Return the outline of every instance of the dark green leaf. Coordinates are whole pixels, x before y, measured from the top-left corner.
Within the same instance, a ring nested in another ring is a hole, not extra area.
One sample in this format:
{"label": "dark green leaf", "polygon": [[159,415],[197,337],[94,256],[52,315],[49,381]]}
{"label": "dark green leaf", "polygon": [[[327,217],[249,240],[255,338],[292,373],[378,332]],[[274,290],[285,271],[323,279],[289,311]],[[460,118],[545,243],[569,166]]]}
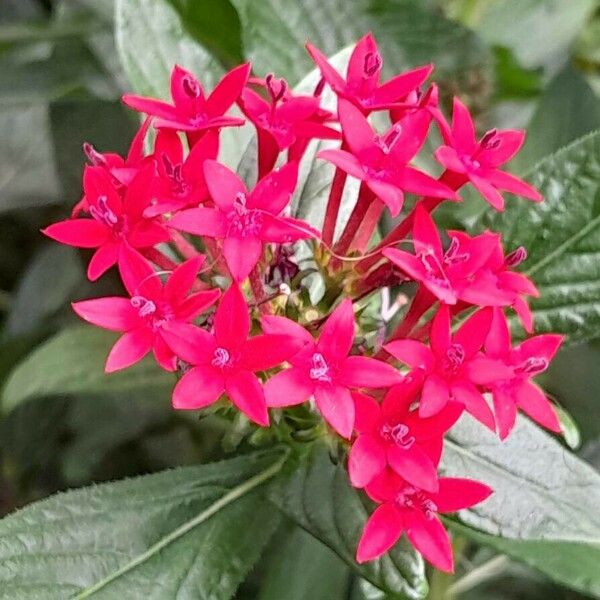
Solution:
{"label": "dark green leaf", "polygon": [[281,477],[271,491],[270,498],[288,517],[332,549],[361,576],[393,598],[419,599],[426,597],[427,589],[422,560],[406,540],[401,540],[393,550],[376,561],[359,566],[354,560],[357,544],[368,515],[358,492],[349,485],[347,473],[342,467],[333,465],[324,446],[317,442],[313,449],[289,474],[287,478]]}
{"label": "dark green leaf", "polygon": [[229,0],[204,0],[200,2],[193,0],[168,0],[180,14],[185,29],[201,44],[222,62],[224,66],[231,67],[244,61],[243,57],[240,22],[237,12]]}
{"label": "dark green leaf", "polygon": [[510,49],[502,46],[495,46],[493,49],[496,67],[496,83],[495,96],[500,99],[527,98],[536,96],[540,93],[542,86],[541,76],[539,70],[530,70],[522,68],[518,63]]}
{"label": "dark green leaf", "polygon": [[527,177],[544,194],[545,202],[533,203],[522,199],[508,198],[508,209],[504,213],[488,212],[484,224],[491,229],[502,233],[505,247],[510,250],[522,244],[527,249],[529,256],[522,270],[533,278],[542,296],[532,302],[537,331],[567,334],[570,343],[600,337],[600,263],[597,258],[600,247],[600,131],[579,140],[539,163]]}
{"label": "dark green leaf", "polygon": [[582,75],[571,66],[567,66],[551,81],[541,97],[528,127],[525,145],[512,164],[513,169],[523,172],[540,160],[564,146],[600,127],[600,100],[594,93]]}
{"label": "dark green leaf", "polygon": [[282,452],[268,451],[202,466],[188,467],[65,493],[32,505],[0,521],[1,548],[0,597],[12,600],[47,598],[142,598],[162,600],[166,598],[190,598],[227,600],[256,561],[279,521],[278,515],[261,496],[260,486],[271,479],[281,468]]}
{"label": "dark green leaf", "polygon": [[40,346],[15,368],[8,379],[2,394],[2,406],[4,411],[9,411],[22,402],[33,397],[87,393],[98,394],[116,393],[135,390],[146,390],[148,394],[164,398],[164,402],[169,402],[170,392],[175,378],[161,369],[149,358],[126,370],[108,375],[104,373],[103,368],[108,352],[116,338],[115,334],[90,326],[75,326],[64,330]]}
{"label": "dark green leaf", "polygon": [[561,444],[523,417],[509,438],[504,443],[473,420],[462,419],[449,435],[443,461],[443,474],[460,477],[468,477],[484,482],[494,489],[494,494],[485,502],[468,511],[460,512],[460,521],[469,527],[460,529],[478,541],[482,541],[519,560],[523,560],[564,584],[600,597],[600,573],[597,568],[600,551],[600,523],[596,517],[600,499],[600,475],[590,466],[565,449]]}
{"label": "dark green leaf", "polygon": [[320,542],[300,528],[288,526],[274,537],[261,567],[260,589],[255,600],[302,600],[346,598],[350,580],[350,569],[337,555]]}
{"label": "dark green leaf", "polygon": [[[50,245],[43,248],[34,258],[25,272],[16,292],[6,324],[6,333],[11,336],[15,336],[30,333],[40,326],[45,318],[50,316],[57,311],[69,301],[75,288],[84,278],[84,272],[81,262],[74,249],[66,246],[56,245]],[[56,269],[56,265],[60,265],[60,269]]]}

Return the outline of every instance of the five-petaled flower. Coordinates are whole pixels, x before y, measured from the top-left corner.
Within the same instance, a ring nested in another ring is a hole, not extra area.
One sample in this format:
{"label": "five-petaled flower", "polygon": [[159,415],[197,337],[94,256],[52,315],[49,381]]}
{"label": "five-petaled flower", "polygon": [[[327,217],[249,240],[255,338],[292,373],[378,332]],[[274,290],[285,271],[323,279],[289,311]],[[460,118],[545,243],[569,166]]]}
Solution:
{"label": "five-petaled flower", "polygon": [[344,300],[331,314],[323,325],[318,340],[314,340],[310,333],[300,325],[284,317],[264,316],[261,323],[265,332],[288,334],[303,342],[305,346],[300,352],[289,360],[292,366],[271,377],[265,385],[267,404],[272,407],[283,407],[296,405],[305,401],[312,395],[320,412],[328,423],[343,437],[350,438],[354,424],[355,410],[350,388],[383,388],[399,383],[403,379],[398,371],[388,364],[366,356],[349,356],[354,339],[354,314],[351,300]]}
{"label": "five-petaled flower", "polygon": [[454,100],[451,133],[444,146],[439,147],[435,153],[436,158],[447,170],[462,175],[465,181],[469,180],[490,205],[499,210],[504,210],[504,200],[500,191],[509,192],[537,202],[542,201],[542,196],[533,186],[512,175],[497,168],[514,157],[523,144],[525,137],[524,132],[516,130],[500,131],[493,129],[484,134],[479,142],[476,138],[475,129],[472,118],[468,110],[456,97]]}
{"label": "five-petaled flower", "polygon": [[394,125],[383,135],[377,135],[363,114],[352,104],[341,99],[337,105],[344,138],[350,151],[330,149],[319,152],[318,157],[327,160],[350,175],[365,182],[372,192],[386,204],[393,216],[397,215],[402,208],[405,191],[439,198],[458,199],[455,192],[439,181],[407,164],[420,149],[426,138],[430,121],[429,116],[421,112],[410,115]]}
{"label": "five-petaled flower", "polygon": [[80,317],[93,324],[106,329],[123,332],[122,336],[113,347],[106,362],[106,373],[126,368],[139,361],[152,350],[156,361],[165,369],[173,372],[176,368],[176,357],[165,338],[165,332],[181,323],[191,322],[216,301],[220,294],[220,290],[212,289],[190,293],[205,257],[200,255],[181,264],[168,278],[163,286],[158,275],[139,253],[126,245],[121,248],[119,267],[122,279],[130,297],[109,297],[73,302],[73,308]]}
{"label": "five-petaled flower", "polygon": [[366,487],[367,494],[379,505],[368,519],[359,542],[356,558],[359,563],[377,558],[394,546],[404,532],[415,548],[435,567],[446,572],[452,572],[454,568],[451,544],[449,537],[437,514],[451,513],[471,507],[482,502],[491,495],[492,490],[484,484],[470,479],[443,477],[439,479],[439,488],[436,493],[431,493],[410,484],[390,469],[387,470]]}
{"label": "five-petaled flower", "polygon": [[417,400],[420,387],[419,382],[409,376],[405,381],[391,388],[380,404],[373,397],[357,392],[353,393],[355,404],[355,428],[357,435],[349,453],[348,468],[351,481],[354,486],[361,488],[367,485],[377,476],[383,472],[387,465],[411,484],[431,492],[438,491],[437,467],[442,454],[443,436],[454,424],[463,412],[464,407],[460,403],[450,402],[437,415],[427,418],[421,418],[416,410],[411,410],[411,406]]}
{"label": "five-petaled flower", "polygon": [[424,418],[430,417],[438,413],[452,400],[462,403],[467,411],[491,430],[495,430],[494,415],[472,378],[473,368],[472,363],[482,348],[492,322],[492,309],[488,308],[481,309],[473,315],[452,336],[449,307],[442,304],[432,322],[430,337],[430,347],[420,342],[409,339],[392,341],[384,346],[385,350],[412,369],[414,377],[423,377],[423,386],[419,406],[419,415]]}
{"label": "five-petaled flower", "polygon": [[384,83],[380,83],[380,78],[383,62],[373,35],[369,33],[357,42],[349,61],[345,79],[332,67],[321,51],[309,43],[306,48],[320,70],[323,77],[338,96],[352,102],[366,114],[372,111],[393,108],[394,104],[401,102],[408,96],[422,85],[433,69],[433,65],[426,65],[398,75]]}
{"label": "five-petaled flower", "polygon": [[229,126],[239,126],[244,123],[243,119],[224,115],[238,99],[247,81],[251,66],[247,63],[239,66],[226,73],[211,93],[206,97],[203,87],[193,74],[179,66],[174,67],[171,75],[170,88],[173,105],[160,100],[128,94],[123,95],[123,102],[131,108],[156,118],[153,124],[159,128],[168,128],[190,133],[200,133],[210,129],[216,129]]}
{"label": "five-petaled flower", "polygon": [[516,347],[512,349],[508,323],[501,308],[494,309],[492,323],[485,344],[485,357],[481,356],[477,357],[468,368],[473,381],[487,388],[492,392],[498,432],[501,439],[505,439],[513,428],[515,423],[517,408],[521,408],[531,418],[544,427],[556,433],[561,431],[559,419],[551,403],[540,388],[531,379],[547,369],[563,340],[562,335],[552,334],[539,335],[529,338]]}
{"label": "five-petaled flower", "polygon": [[215,204],[216,208],[198,207],[178,212],[169,222],[169,226],[182,231],[223,240],[223,254],[233,277],[238,281],[243,281],[259,261],[264,242],[285,243],[318,236],[318,232],[302,221],[280,215],[289,202],[297,182],[298,166],[295,162],[289,163],[267,175],[249,192],[240,178],[228,168],[215,161],[205,160],[204,173],[210,195]]}
{"label": "five-petaled flower", "polygon": [[153,184],[156,176],[154,165],[150,164],[139,171],[125,190],[122,198],[112,176],[102,167],[85,167],[83,181],[86,203],[86,210],[92,218],[73,218],[52,224],[42,231],[49,237],[64,244],[81,248],[97,248],[89,264],[87,273],[90,280],[96,280],[118,261],[122,245],[127,244],[135,248],[148,248],[170,240],[170,234],[158,218],[144,218],[144,210],[149,206],[153,191]]}
{"label": "five-petaled flower", "polygon": [[173,393],[173,406],[178,409],[197,409],[206,407],[216,402],[223,393],[250,419],[261,426],[268,426],[269,420],[264,391],[256,372],[268,370],[289,359],[301,349],[305,342],[292,336],[266,334],[248,337],[251,325],[248,307],[238,286],[233,284],[222,297],[214,317],[214,329],[212,333],[193,325],[182,323],[172,324],[165,333],[165,338],[179,357],[192,366],[177,383]]}

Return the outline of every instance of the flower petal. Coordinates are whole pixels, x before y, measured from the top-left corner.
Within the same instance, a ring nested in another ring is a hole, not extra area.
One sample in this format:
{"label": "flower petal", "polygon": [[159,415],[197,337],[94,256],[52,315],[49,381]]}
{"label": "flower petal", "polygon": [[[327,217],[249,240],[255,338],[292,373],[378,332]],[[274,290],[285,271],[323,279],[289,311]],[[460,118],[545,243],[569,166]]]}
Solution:
{"label": "flower petal", "polygon": [[221,239],[225,237],[227,229],[225,217],[221,211],[204,207],[198,207],[177,212],[168,222],[169,227],[182,231],[197,235],[211,237]]}
{"label": "flower petal", "polygon": [[298,177],[298,163],[294,161],[287,163],[281,167],[272,171],[258,182],[250,194],[248,199],[247,206],[251,209],[260,209],[265,211],[274,215],[279,215],[290,201],[296,185]]}
{"label": "flower petal", "polygon": [[443,477],[439,479],[439,491],[430,497],[436,505],[439,513],[451,513],[471,507],[482,502],[492,494],[493,490],[488,486],[472,479],[460,478]]}
{"label": "flower petal", "polygon": [[301,340],[305,343],[314,343],[314,339],[310,333],[303,327],[300,324],[285,317],[266,315],[261,317],[261,326],[264,332],[268,334],[283,334],[295,337]]}
{"label": "flower petal", "polygon": [[513,429],[516,421],[517,412],[517,408],[514,397],[510,391],[505,390],[502,386],[498,386],[493,389],[493,399],[495,418],[497,425],[498,434],[501,440],[505,440]]}
{"label": "flower petal", "polygon": [[131,296],[143,296],[148,299],[156,299],[160,297],[162,293],[162,285],[158,274],[141,254],[126,244],[122,244],[119,253],[119,272],[126,289]]}
{"label": "flower petal", "polygon": [[89,281],[95,281],[103,275],[107,271],[117,263],[119,253],[119,249],[123,244],[108,243],[99,247],[93,255],[88,265],[87,274]]}
{"label": "flower petal", "polygon": [[232,69],[223,76],[205,102],[205,110],[210,117],[214,117],[224,115],[234,103],[239,98],[246,83],[250,72],[250,63],[244,63]]}
{"label": "flower petal", "polygon": [[495,432],[495,420],[490,407],[483,396],[472,383],[464,382],[453,383],[451,387],[451,392],[454,399],[464,404],[467,411],[476,419],[491,430]]}
{"label": "flower petal", "polygon": [[493,316],[493,312],[491,308],[484,308],[478,310],[464,322],[453,337],[453,341],[461,345],[464,349],[466,358],[472,357],[475,353],[481,349],[488,334],[491,324]]}
{"label": "flower petal", "polygon": [[232,276],[237,282],[243,282],[259,261],[263,247],[262,241],[257,237],[240,237],[233,236],[226,237],[223,243],[223,253]]}
{"label": "flower petal", "polygon": [[387,449],[387,458],[390,465],[399,475],[411,484],[429,492],[435,492],[438,488],[437,468],[428,455],[414,442],[410,447],[402,448],[396,445],[390,445]]}
{"label": "flower petal", "polygon": [[322,327],[320,336],[317,344],[318,350],[324,354],[328,361],[336,362],[345,358],[351,349],[354,338],[354,315],[352,303],[350,299],[345,299],[338,305],[327,319]]}
{"label": "flower petal", "polygon": [[380,416],[381,412],[379,403],[371,396],[358,392],[351,393],[355,406],[355,421],[354,428],[359,433],[373,433],[378,429],[380,422]]}
{"label": "flower petal", "polygon": [[428,376],[424,383],[419,409],[419,416],[423,418],[431,417],[436,414],[446,406],[450,399],[450,391],[446,381],[434,373]]}
{"label": "flower petal", "polygon": [[340,366],[340,370],[338,376],[338,380],[343,384],[350,387],[365,388],[381,388],[391,386],[399,383],[403,380],[403,376],[395,368],[388,364],[374,358],[363,356],[348,356]]}
{"label": "flower petal", "polygon": [[170,275],[167,280],[164,287],[164,297],[173,303],[183,299],[193,286],[199,271],[202,265],[205,261],[205,256],[200,254],[187,260],[176,268]]}
{"label": "flower petal", "polygon": [[423,556],[427,560],[437,568],[445,572],[453,572],[454,568],[451,543],[448,534],[437,516],[433,516],[429,519],[422,513],[416,510],[412,510],[405,513],[406,530],[407,536],[411,542],[415,547]]}
{"label": "flower petal", "polygon": [[402,515],[395,507],[392,503],[385,503],[378,507],[369,518],[364,529],[357,548],[356,559],[358,563],[363,563],[367,561],[376,559],[394,546],[401,536],[404,527]]}
{"label": "flower petal", "polygon": [[345,438],[350,438],[354,424],[354,403],[348,388],[335,384],[322,384],[315,386],[314,395],[317,406],[323,417],[338,434]]}
{"label": "flower petal", "polygon": [[263,371],[274,367],[291,358],[301,350],[305,346],[305,342],[298,338],[286,335],[268,334],[264,334],[249,338],[244,345],[241,352],[241,363],[245,369],[253,371]]}
{"label": "flower petal", "polygon": [[185,323],[176,321],[169,321],[163,325],[161,332],[162,337],[171,349],[183,360],[188,363],[196,365],[209,364],[213,358],[216,347],[216,341],[213,335],[203,329],[189,323]]}
{"label": "flower petal", "polygon": [[538,386],[531,382],[523,382],[513,391],[518,405],[528,416],[539,424],[553,432],[560,433],[561,429],[560,423],[556,413],[552,405],[543,392]]}
{"label": "flower petal", "polygon": [[372,481],[374,477],[383,471],[386,465],[386,456],[385,447],[378,438],[368,434],[359,435],[350,450],[348,460],[348,469],[351,482],[354,487],[361,488],[365,486]]}
{"label": "flower petal", "polygon": [[111,231],[107,226],[93,219],[82,218],[80,219],[69,219],[55,223],[42,230],[42,233],[58,242],[68,245],[81,248],[93,248],[101,246],[111,239]]}
{"label": "flower petal", "polygon": [[173,408],[178,409],[191,410],[204,408],[216,402],[225,390],[223,378],[221,372],[209,365],[203,365],[199,366],[195,366],[183,375],[174,388],[172,400]]}
{"label": "flower petal", "polygon": [[509,173],[498,170],[493,170],[487,176],[487,180],[495,187],[499,189],[537,202],[542,202],[543,198],[539,191],[531,185],[515,176]]}
{"label": "flower petal", "polygon": [[468,109],[457,97],[454,96],[451,132],[456,149],[463,153],[467,154],[472,153],[477,145],[475,134],[475,129],[472,118]]}
{"label": "flower petal", "polygon": [[317,158],[330,162],[334,165],[350,175],[361,180],[366,178],[366,173],[358,159],[352,154],[344,150],[338,150],[333,149],[329,150],[322,150],[317,154]]}
{"label": "flower petal", "polygon": [[138,312],[132,305],[128,298],[118,297],[107,297],[101,298],[76,302],[72,304],[74,311],[83,319],[88,322],[103,328],[115,331],[125,331],[145,325],[139,316]]}
{"label": "flower petal", "polygon": [[226,390],[232,402],[251,420],[259,425],[267,427],[269,424],[269,418],[263,389],[256,375],[248,371],[241,370],[233,375],[226,378],[225,385]]}
{"label": "flower petal", "polygon": [[107,359],[105,367],[105,371],[109,373],[126,368],[140,361],[151,349],[153,345],[154,334],[150,329],[144,327],[126,332],[115,344],[112,348]]}
{"label": "flower petal", "polygon": [[209,160],[204,161],[203,168],[205,180],[211,197],[215,203],[222,211],[227,212],[233,208],[234,201],[241,195],[245,197],[248,192],[246,186],[238,176],[234,172],[224,165],[214,160]]}
{"label": "flower petal", "polygon": [[314,391],[314,383],[310,380],[302,369],[292,367],[292,368],[284,370],[269,378],[264,386],[264,391],[268,407],[282,407],[293,406],[305,402]]}
{"label": "flower petal", "polygon": [[236,284],[232,284],[222,297],[216,312],[214,322],[214,330],[217,343],[229,350],[240,349],[247,339],[250,329],[250,318],[248,306],[240,289]]}
{"label": "flower petal", "polygon": [[395,340],[383,346],[384,349],[395,358],[411,368],[422,368],[428,371],[432,369],[435,361],[434,357],[428,347],[424,344],[415,340],[404,339],[400,340]]}

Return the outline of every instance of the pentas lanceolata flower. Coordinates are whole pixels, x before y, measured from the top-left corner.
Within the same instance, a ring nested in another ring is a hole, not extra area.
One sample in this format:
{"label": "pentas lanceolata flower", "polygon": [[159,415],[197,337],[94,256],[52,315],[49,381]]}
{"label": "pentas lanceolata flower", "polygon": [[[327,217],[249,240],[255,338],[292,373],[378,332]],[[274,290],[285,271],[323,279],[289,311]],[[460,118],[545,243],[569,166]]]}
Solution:
{"label": "pentas lanceolata flower", "polygon": [[[90,323],[122,334],[108,355],[106,372],[129,367],[151,352],[159,366],[180,375],[172,395],[175,409],[215,411],[230,419],[234,406],[257,426],[272,428],[271,441],[310,440],[323,436],[347,449],[349,480],[376,504],[357,546],[357,561],[373,560],[391,548],[403,533],[436,568],[453,570],[451,544],[438,515],[468,508],[486,499],[492,491],[482,482],[439,476],[445,435],[459,418],[474,418],[504,439],[514,427],[518,408],[551,432],[561,431],[557,412],[533,378],[547,369],[563,338],[555,334],[535,335],[513,346],[506,313],[514,310],[529,335],[535,326],[526,298],[539,295],[534,283],[517,269],[527,256],[525,248],[504,248],[500,234],[485,230],[472,235],[436,225],[432,212],[444,201],[460,202],[459,188],[470,182],[495,209],[504,209],[503,191],[540,202],[538,190],[499,168],[513,157],[525,139],[523,132],[490,130],[478,140],[472,115],[456,98],[450,123],[446,118],[434,83],[422,89],[433,68],[427,65],[381,82],[382,57],[371,33],[357,42],[344,76],[316,48],[307,46],[322,77],[312,95],[297,95],[277,76],[250,77],[251,65],[243,64],[226,74],[212,92],[205,91],[195,75],[175,66],[171,78],[171,101],[125,95],[124,103],[146,116],[126,158],[84,145],[89,164],[83,173],[83,195],[69,219],[51,225],[43,232],[61,243],[94,250],[87,274],[94,281],[115,265],[127,294],[80,301],[73,305],[76,314]],[[316,140],[329,140],[317,157],[334,168],[330,187],[323,192],[324,222],[317,227],[294,217],[291,208],[307,145]],[[235,103],[256,128],[257,170],[250,186],[220,160],[221,128],[241,125],[245,120],[229,112]],[[405,284],[410,303],[400,321],[386,331],[388,288],[379,331],[363,309],[382,289]],[[338,214],[347,177],[361,181],[355,207],[336,240]],[[428,151],[432,127],[438,130],[444,143],[433,154],[445,170],[438,176],[415,166],[415,160]],[[370,244],[385,206],[400,222],[375,246]],[[326,287],[322,299],[312,304],[306,278],[319,273]],[[311,265],[298,264],[295,243],[301,240],[312,252]],[[369,117],[376,111],[389,119],[387,128],[376,128]],[[326,88],[338,99],[334,105],[323,106]],[[406,192],[419,196],[408,204]]]}

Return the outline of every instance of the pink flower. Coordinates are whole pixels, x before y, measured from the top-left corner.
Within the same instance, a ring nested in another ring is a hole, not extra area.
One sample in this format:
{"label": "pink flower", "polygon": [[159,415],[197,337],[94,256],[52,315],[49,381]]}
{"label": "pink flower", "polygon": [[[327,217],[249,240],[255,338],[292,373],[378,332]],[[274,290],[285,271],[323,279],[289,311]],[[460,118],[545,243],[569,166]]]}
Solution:
{"label": "pink flower", "polygon": [[290,148],[290,160],[297,160],[309,139],[339,139],[341,135],[338,131],[322,124],[331,114],[320,109],[320,101],[318,97],[310,96],[296,96],[290,93],[285,79],[276,80],[271,76],[266,76],[265,85],[271,102],[265,100],[253,90],[246,88],[242,93],[240,105],[245,115],[250,119],[257,129],[261,147],[267,146],[275,156],[281,151]]}
{"label": "pink flower", "polygon": [[358,434],[350,450],[348,468],[352,485],[361,488],[366,486],[389,465],[398,474],[411,484],[431,492],[438,491],[437,467],[442,453],[443,436],[455,423],[464,410],[461,403],[451,402],[435,416],[424,419],[418,416],[418,411],[411,409],[411,405],[417,400],[420,389],[420,382],[407,378],[404,382],[391,388],[380,404],[370,396],[358,393],[353,394],[356,412],[355,417],[355,429]]}
{"label": "pink flower", "polygon": [[204,177],[202,166],[205,160],[217,158],[219,147],[219,133],[214,131],[209,131],[196,142],[184,160],[181,140],[175,130],[163,129],[157,133],[154,154],[157,165],[158,175],[154,195],[157,201],[145,210],[145,216],[150,217],[170,212],[174,212],[190,206],[196,206],[208,198],[208,191]]}
{"label": "pink flower", "polygon": [[494,129],[487,132],[478,143],[476,138],[474,124],[468,109],[455,97],[450,138],[446,140],[447,145],[441,146],[435,153],[436,158],[447,170],[464,176],[465,181],[469,180],[484,198],[497,210],[504,210],[504,200],[499,191],[506,191],[538,202],[542,200],[540,193],[533,187],[515,176],[498,169],[498,167],[512,159],[523,144],[525,136],[524,132],[516,130],[498,131]]}
{"label": "pink flower", "polygon": [[[459,232],[450,232],[451,243],[447,251],[443,251],[440,236],[432,217],[420,204],[416,207],[412,235],[415,254],[393,248],[387,248],[382,251],[384,255],[413,279],[420,282],[435,296],[446,304],[455,304],[459,298],[463,298],[463,291],[466,286],[473,294],[479,289],[472,282],[472,277],[486,262],[498,244],[497,234],[486,233],[473,238]],[[478,303],[484,305],[502,302],[509,305],[515,294],[502,295],[496,286],[486,286],[477,297]]]}
{"label": "pink flower", "polygon": [[421,148],[426,138],[430,121],[429,115],[424,110],[408,116],[400,123],[395,124],[384,134],[378,137],[360,110],[347,101],[340,100],[338,104],[339,117],[344,137],[350,151],[332,149],[319,152],[318,157],[327,160],[350,175],[365,182],[372,192],[386,204],[393,216],[397,215],[402,208],[404,197],[404,191],[422,195],[444,198],[458,199],[456,193],[446,186],[425,173],[407,165],[407,164]]}
{"label": "pink flower", "polygon": [[530,379],[546,370],[563,341],[563,335],[551,334],[534,336],[512,349],[509,327],[502,309],[496,308],[493,312],[493,319],[485,344],[485,357],[481,356],[475,359],[468,368],[473,381],[492,391],[499,437],[504,440],[513,428],[515,423],[517,408],[521,409],[536,422],[551,431],[559,433],[561,429],[557,415],[551,403],[540,388]]}
{"label": "pink flower", "polygon": [[205,178],[211,198],[215,201],[216,208],[198,207],[179,212],[169,222],[170,226],[181,231],[223,240],[223,253],[232,275],[236,281],[243,281],[258,262],[265,242],[286,243],[319,235],[305,222],[279,215],[289,203],[297,181],[298,163],[289,163],[262,178],[250,193],[236,174],[216,161],[206,160],[203,165]]}
{"label": "pink flower", "polygon": [[491,410],[473,380],[473,370],[471,364],[481,349],[488,333],[492,319],[492,309],[481,309],[473,315],[452,336],[449,307],[442,304],[433,320],[430,335],[430,348],[420,342],[413,340],[396,340],[384,346],[387,352],[416,371],[415,376],[423,376],[424,380],[419,407],[419,415],[424,418],[438,414],[452,399],[464,405],[466,410],[491,430],[495,430],[494,418]]}
{"label": "pink flower", "polygon": [[368,495],[376,502],[380,504],[367,521],[357,548],[356,560],[360,563],[376,559],[394,546],[404,531],[414,547],[435,567],[445,572],[454,572],[451,541],[437,514],[451,513],[474,506],[488,498],[492,492],[491,488],[474,480],[458,478],[440,478],[438,491],[434,494],[411,485],[389,469],[366,488]]}
{"label": "pink flower", "polygon": [[192,74],[179,66],[175,66],[171,74],[171,92],[173,105],[160,100],[127,94],[123,95],[123,102],[132,109],[156,117],[155,126],[159,128],[166,128],[189,132],[199,132],[229,126],[239,126],[244,123],[243,119],[224,116],[231,106],[235,103],[247,81],[251,66],[246,63],[233,69],[224,75],[211,94],[206,97],[202,85]]}
{"label": "pink flower", "polygon": [[165,370],[174,371],[176,367],[176,357],[165,338],[165,331],[178,324],[190,322],[217,300],[220,294],[219,290],[208,290],[189,294],[205,257],[200,255],[185,262],[174,270],[163,287],[158,275],[144,258],[125,244],[121,249],[119,265],[121,276],[130,297],[108,297],[82,301],[73,304],[74,311],[86,321],[106,329],[123,332],[123,336],[114,345],[107,359],[105,370],[111,372],[126,368],[139,361],[152,350],[156,360]]}
{"label": "pink flower", "polygon": [[182,359],[194,366],[178,381],[173,393],[173,406],[178,409],[197,409],[206,407],[217,401],[222,394],[226,393],[234,404],[253,421],[263,426],[268,426],[269,420],[263,388],[255,373],[269,369],[288,359],[302,347],[303,342],[288,335],[260,335],[249,338],[250,320],[248,307],[239,288],[234,283],[223,296],[215,314],[213,333],[185,323],[173,324],[165,335],[168,342]]}
{"label": "pink flower", "polygon": [[352,102],[366,114],[374,110],[381,110],[390,108],[416,90],[427,78],[433,69],[432,65],[423,66],[396,76],[383,84],[379,82],[383,62],[373,35],[369,33],[357,42],[350,58],[345,79],[331,66],[322,52],[310,44],[306,46],[309,53],[320,70],[323,77],[338,96]]}
{"label": "pink flower", "polygon": [[343,437],[349,438],[354,424],[355,407],[349,388],[382,388],[399,383],[403,378],[393,367],[373,358],[361,356],[349,356],[354,338],[354,315],[351,301],[346,299],[333,311],[323,326],[318,340],[314,340],[308,331],[296,323],[284,317],[266,316],[262,318],[263,329],[268,333],[289,334],[306,344],[300,353],[288,359],[292,366],[270,378],[264,386],[268,407],[284,407],[296,405],[305,401],[312,395],[320,412],[328,423]]}
{"label": "pink flower", "polygon": [[143,213],[149,204],[152,196],[155,173],[154,166],[150,164],[139,171],[127,187],[122,198],[111,175],[102,167],[86,167],[84,171],[83,184],[87,206],[86,210],[92,218],[72,218],[51,225],[43,230],[44,235],[64,244],[81,248],[97,248],[88,266],[88,276],[90,280],[96,280],[117,262],[121,247],[126,243],[135,248],[148,248],[160,243],[167,242],[170,238],[168,231],[157,218],[144,218]]}

